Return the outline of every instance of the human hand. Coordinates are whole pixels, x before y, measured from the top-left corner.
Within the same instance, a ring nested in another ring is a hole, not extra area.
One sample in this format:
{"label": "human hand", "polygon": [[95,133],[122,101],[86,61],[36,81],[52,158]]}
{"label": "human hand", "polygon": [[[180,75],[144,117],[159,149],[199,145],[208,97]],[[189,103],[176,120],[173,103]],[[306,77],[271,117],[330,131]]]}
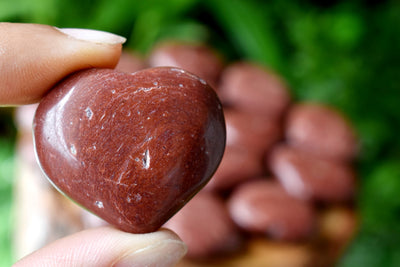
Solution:
{"label": "human hand", "polygon": [[[110,34],[95,31],[70,29],[66,30],[60,30],[49,26],[41,25],[0,23],[0,105],[18,105],[38,102],[45,93],[56,83],[70,73],[84,68],[95,67],[114,67],[118,62],[124,38]],[[101,227],[83,231],[59,240],[27,256],[15,264],[15,266],[170,266],[176,263],[186,252],[186,247],[176,234],[166,229],[162,229],[156,232],[147,234],[132,234],[123,232],[111,227]]]}
{"label": "human hand", "polygon": [[32,266],[55,266],[59,267],[82,266],[109,266],[118,267],[133,266],[142,267],[146,266],[153,267],[173,266],[186,252],[186,247],[176,234],[169,230],[164,229],[148,234],[131,234],[123,232],[111,227],[102,227],[85,230],[58,240],[35,252],[22,259],[14,265],[15,267]]}
{"label": "human hand", "polygon": [[38,102],[45,92],[49,90],[54,84],[72,72],[82,69],[93,67],[104,67],[112,68],[117,64],[125,38],[108,33],[90,30],[72,29],[59,29],[45,25],[32,24],[0,23],[0,105],[28,104]]}

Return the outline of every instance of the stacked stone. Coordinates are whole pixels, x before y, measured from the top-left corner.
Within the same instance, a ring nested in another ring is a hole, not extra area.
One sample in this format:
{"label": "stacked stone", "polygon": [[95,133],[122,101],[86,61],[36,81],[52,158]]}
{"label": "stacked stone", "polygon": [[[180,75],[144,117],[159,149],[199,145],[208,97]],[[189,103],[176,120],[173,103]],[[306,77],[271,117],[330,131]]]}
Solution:
{"label": "stacked stone", "polygon": [[[325,105],[314,103],[297,103],[292,100],[288,87],[279,75],[260,65],[248,61],[235,62],[224,66],[222,59],[215,51],[201,44],[186,44],[170,42],[159,44],[151,53],[148,60],[150,67],[161,66],[176,66],[187,70],[201,77],[214,87],[223,103],[226,122],[227,138],[225,154],[218,169],[206,187],[165,225],[178,233],[188,246],[188,258],[200,260],[215,258],[245,249],[250,241],[256,238],[263,238],[270,241],[294,244],[309,243],[322,234],[321,214],[333,207],[347,207],[353,202],[356,186],[356,181],[353,163],[358,151],[357,140],[351,125],[339,111]],[[353,225],[351,215],[343,231],[348,233]]]}

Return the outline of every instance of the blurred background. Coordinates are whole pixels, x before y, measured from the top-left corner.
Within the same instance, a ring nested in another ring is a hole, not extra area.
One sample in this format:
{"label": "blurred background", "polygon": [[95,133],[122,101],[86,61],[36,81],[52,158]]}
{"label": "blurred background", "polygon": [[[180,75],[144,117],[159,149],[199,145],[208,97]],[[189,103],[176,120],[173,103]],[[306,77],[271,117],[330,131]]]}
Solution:
{"label": "blurred background", "polygon": [[[338,266],[400,266],[400,171],[400,138],[397,131],[400,127],[400,106],[400,1],[381,1],[316,1],[308,0],[284,1],[226,0],[215,1],[207,0],[115,0],[111,1],[103,0],[0,0],[0,21],[49,24],[59,27],[93,28],[117,33],[128,38],[126,46],[144,55],[159,41],[166,38],[201,41],[209,44],[222,53],[227,62],[239,59],[248,59],[259,62],[272,68],[286,79],[296,100],[315,100],[335,106],[346,114],[354,124],[362,143],[362,150],[357,165],[359,176],[359,188],[357,203],[360,216],[359,232],[341,260]],[[16,130],[13,120],[13,108],[0,108],[0,215],[0,266],[9,266],[13,262],[12,237],[14,221],[13,200],[13,177],[15,169],[15,151]]]}

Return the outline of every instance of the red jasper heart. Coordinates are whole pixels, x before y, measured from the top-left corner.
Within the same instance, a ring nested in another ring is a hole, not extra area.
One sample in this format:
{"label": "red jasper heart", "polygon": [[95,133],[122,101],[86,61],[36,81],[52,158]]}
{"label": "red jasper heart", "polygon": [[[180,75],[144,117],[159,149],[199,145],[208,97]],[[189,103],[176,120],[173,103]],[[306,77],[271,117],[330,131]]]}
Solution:
{"label": "red jasper heart", "polygon": [[122,230],[135,233],[151,232],[158,229],[205,185],[215,171],[221,159],[225,145],[225,125],[221,105],[214,91],[201,79],[181,69],[163,67],[148,69],[131,74],[105,69],[93,69],[77,72],[60,83],[44,97],[37,110],[34,121],[34,133],[36,154],[42,169],[52,183],[63,193],[81,205]]}

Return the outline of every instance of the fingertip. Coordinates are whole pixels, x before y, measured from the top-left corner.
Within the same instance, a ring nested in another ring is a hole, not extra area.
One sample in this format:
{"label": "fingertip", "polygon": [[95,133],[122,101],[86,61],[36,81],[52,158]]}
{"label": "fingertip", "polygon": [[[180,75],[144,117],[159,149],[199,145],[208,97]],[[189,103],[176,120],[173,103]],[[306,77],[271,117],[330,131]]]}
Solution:
{"label": "fingertip", "polygon": [[76,29],[59,29],[47,25],[8,23],[0,23],[0,93],[0,105],[10,105],[27,104],[38,102],[45,93],[60,80],[69,74],[82,69],[95,67],[102,68],[114,68],[118,62],[125,38],[109,33],[94,30]]}
{"label": "fingertip", "polygon": [[126,255],[117,261],[114,266],[116,267],[149,266],[167,267],[176,265],[179,261],[183,258],[187,251],[187,247],[183,242],[176,234],[171,231],[167,229],[162,229],[154,233],[146,234],[148,238],[152,239],[152,242],[151,242],[139,249],[135,249],[126,254]]}
{"label": "fingertip", "polygon": [[27,256],[15,264],[15,266],[100,266],[117,266],[121,267],[128,266],[173,266],[186,254],[186,246],[175,233],[166,229],[161,229],[155,232],[146,234],[132,234],[120,231],[111,227],[101,227],[83,231],[59,240]]}

